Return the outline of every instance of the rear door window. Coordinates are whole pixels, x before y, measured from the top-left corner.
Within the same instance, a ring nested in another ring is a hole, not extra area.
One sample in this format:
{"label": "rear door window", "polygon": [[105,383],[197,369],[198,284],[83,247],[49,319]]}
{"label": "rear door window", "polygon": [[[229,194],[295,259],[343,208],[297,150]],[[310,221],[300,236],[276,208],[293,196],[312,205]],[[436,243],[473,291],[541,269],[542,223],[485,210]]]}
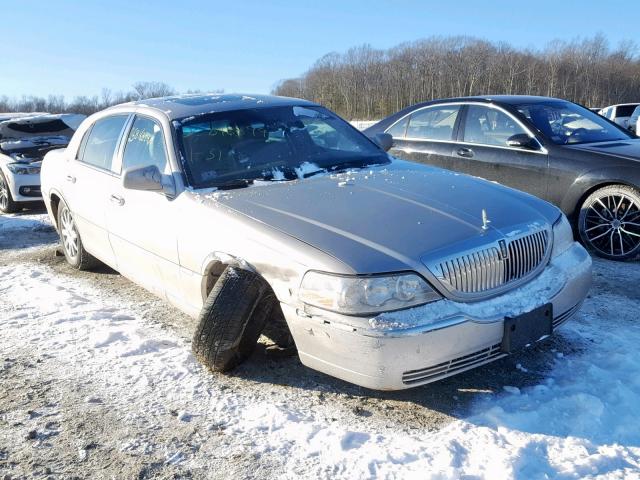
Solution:
{"label": "rear door window", "polygon": [[616,117],[627,117],[631,116],[636,107],[636,105],[624,105],[622,106],[618,106],[617,109],[616,113]]}
{"label": "rear door window", "polygon": [[112,170],[114,155],[121,133],[129,115],[116,115],[97,120],[86,138],[86,142],[83,148],[81,148],[79,160],[84,163],[106,170]]}
{"label": "rear door window", "polygon": [[396,123],[390,128],[385,132],[389,134],[394,138],[404,138],[409,120],[409,116],[407,116]]}
{"label": "rear door window", "polygon": [[456,120],[460,109],[460,105],[448,105],[431,107],[416,112],[411,115],[405,137],[413,139],[434,140],[448,141],[452,140],[453,132]]}

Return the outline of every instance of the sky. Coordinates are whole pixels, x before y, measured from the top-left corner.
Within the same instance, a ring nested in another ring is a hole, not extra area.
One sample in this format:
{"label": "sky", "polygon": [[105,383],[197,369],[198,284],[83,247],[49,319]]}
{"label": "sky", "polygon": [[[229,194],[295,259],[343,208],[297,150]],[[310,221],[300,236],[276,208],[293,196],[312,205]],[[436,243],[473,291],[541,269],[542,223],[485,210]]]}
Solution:
{"label": "sky", "polygon": [[126,91],[137,81],[163,81],[180,91],[195,89],[208,91],[222,89],[226,92],[269,93],[279,80],[299,76],[324,54],[367,43],[376,48],[388,48],[403,42],[438,35],[470,35],[493,41],[506,41],[517,47],[541,47],[551,40],[590,37],[597,33],[605,34],[613,47],[625,39],[639,39],[637,21],[640,16],[640,1],[542,0],[522,2],[499,0],[484,2],[461,0],[454,1],[302,0],[291,1],[275,0],[251,1],[146,0],[20,1],[0,0],[10,2],[10,8],[3,9],[0,94],[9,96],[62,94],[69,98],[78,95],[99,95],[103,87]]}

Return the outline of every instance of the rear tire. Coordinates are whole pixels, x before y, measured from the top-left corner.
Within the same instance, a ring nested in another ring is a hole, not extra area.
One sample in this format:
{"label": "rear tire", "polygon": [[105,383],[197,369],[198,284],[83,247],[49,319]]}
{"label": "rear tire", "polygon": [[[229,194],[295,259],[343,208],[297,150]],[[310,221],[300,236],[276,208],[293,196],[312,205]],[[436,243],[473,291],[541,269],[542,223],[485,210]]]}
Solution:
{"label": "rear tire", "polygon": [[87,252],[84,247],[76,226],[72,213],[64,201],[60,200],[58,208],[57,224],[63,251],[68,264],[74,268],[82,271],[94,268],[100,264],[100,261]]}
{"label": "rear tire", "polygon": [[598,256],[612,260],[624,261],[633,259],[640,254],[640,190],[624,185],[612,185],[598,189],[588,196],[581,208],[578,221],[578,229],[582,242],[587,248]]}
{"label": "rear tire", "polygon": [[18,205],[13,199],[12,195],[5,177],[3,173],[0,170],[0,212],[5,213],[15,213],[21,209]]}
{"label": "rear tire", "polygon": [[212,370],[218,372],[229,371],[247,359],[253,351],[268,319],[271,314],[274,302],[274,297],[268,284],[255,273],[233,267],[227,267],[215,284],[202,309],[192,344],[193,353],[199,361]]}

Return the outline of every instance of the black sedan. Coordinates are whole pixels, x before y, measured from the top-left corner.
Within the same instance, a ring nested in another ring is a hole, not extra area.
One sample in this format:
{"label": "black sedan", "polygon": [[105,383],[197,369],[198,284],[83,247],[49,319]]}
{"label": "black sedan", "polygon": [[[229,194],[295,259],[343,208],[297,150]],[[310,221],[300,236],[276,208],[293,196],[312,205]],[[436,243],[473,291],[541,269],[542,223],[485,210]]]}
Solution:
{"label": "black sedan", "polygon": [[[525,191],[558,205],[573,222],[583,243],[601,257],[619,260],[631,259],[640,254],[640,139],[628,131],[582,106],[561,99],[527,96],[487,96],[458,98],[421,103],[397,112],[367,129],[365,133],[371,137],[388,132],[393,138],[392,154],[408,160],[429,164],[477,176]],[[478,209],[482,208],[482,199],[478,199]]]}

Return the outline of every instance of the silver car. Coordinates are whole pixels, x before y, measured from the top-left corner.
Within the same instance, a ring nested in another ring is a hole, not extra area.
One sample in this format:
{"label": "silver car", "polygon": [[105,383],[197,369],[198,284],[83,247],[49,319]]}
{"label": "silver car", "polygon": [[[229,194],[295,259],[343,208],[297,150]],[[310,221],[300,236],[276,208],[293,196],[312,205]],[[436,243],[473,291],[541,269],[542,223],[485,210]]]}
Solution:
{"label": "silver car", "polygon": [[492,361],[544,338],[578,310],[591,284],[591,259],[574,238],[568,221],[556,207],[534,197],[490,182],[444,170],[397,160],[388,155],[389,139],[384,134],[370,140],[326,108],[303,100],[267,96],[193,95],[147,100],[113,107],[89,117],[80,127],[66,149],[48,153],[42,167],[42,191],[48,211],[59,232],[67,262],[82,270],[103,262],[200,320],[192,342],[195,356],[214,371],[228,371],[249,356],[262,332],[284,347],[293,341],[303,364],[361,386],[385,390],[403,389],[427,383]]}

